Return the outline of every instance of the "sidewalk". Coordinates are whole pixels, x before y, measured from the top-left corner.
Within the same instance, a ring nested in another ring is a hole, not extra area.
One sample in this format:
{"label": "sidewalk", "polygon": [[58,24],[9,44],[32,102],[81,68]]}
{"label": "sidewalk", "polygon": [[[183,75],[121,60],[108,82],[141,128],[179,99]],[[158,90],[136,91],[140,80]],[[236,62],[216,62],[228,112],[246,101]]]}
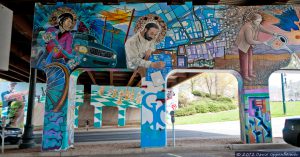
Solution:
{"label": "sidewalk", "polygon": [[140,140],[122,141],[95,142],[75,143],[74,149],[70,149],[66,151],[58,152],[41,152],[40,144],[35,147],[28,149],[19,149],[15,146],[16,147],[7,148],[4,155],[0,155],[4,157],[36,156],[68,156],[91,155],[95,155],[99,156],[101,155],[105,156],[111,154],[117,155],[128,154],[139,154],[151,152],[156,152],[160,153],[167,152],[173,153],[177,152],[190,151],[229,151],[244,150],[267,149],[275,149],[294,148],[294,147],[284,143],[281,138],[275,138],[273,144],[242,144],[239,138],[210,139],[205,139],[192,138],[188,139],[177,139],[175,147],[174,149],[172,140],[168,140],[168,146],[164,148],[152,148],[140,149]]}

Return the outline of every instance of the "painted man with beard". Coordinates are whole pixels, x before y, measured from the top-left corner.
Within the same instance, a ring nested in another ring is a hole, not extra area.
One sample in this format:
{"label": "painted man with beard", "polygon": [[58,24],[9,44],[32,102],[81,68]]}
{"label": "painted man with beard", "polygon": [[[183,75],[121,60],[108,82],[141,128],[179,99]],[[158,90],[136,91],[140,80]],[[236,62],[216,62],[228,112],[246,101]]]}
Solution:
{"label": "painted man with beard", "polygon": [[142,67],[143,69],[153,67],[151,68],[156,68],[161,69],[165,67],[165,63],[160,61],[161,62],[151,62],[146,59],[150,56],[151,52],[155,51],[155,46],[156,38],[160,30],[159,29],[158,25],[154,23],[148,23],[143,30],[143,31],[137,33],[127,40],[125,44],[126,58],[127,64],[127,68],[135,70],[139,67]]}

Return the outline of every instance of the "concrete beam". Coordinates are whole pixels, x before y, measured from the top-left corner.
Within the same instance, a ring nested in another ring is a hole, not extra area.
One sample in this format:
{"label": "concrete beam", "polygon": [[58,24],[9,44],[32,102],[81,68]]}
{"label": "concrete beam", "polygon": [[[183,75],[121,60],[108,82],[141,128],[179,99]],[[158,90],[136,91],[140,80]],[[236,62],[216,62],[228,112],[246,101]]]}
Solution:
{"label": "concrete beam", "polygon": [[27,38],[30,39],[31,42],[32,38],[32,25],[30,25],[28,21],[21,15],[14,15],[13,18],[13,27],[17,30],[23,35]]}

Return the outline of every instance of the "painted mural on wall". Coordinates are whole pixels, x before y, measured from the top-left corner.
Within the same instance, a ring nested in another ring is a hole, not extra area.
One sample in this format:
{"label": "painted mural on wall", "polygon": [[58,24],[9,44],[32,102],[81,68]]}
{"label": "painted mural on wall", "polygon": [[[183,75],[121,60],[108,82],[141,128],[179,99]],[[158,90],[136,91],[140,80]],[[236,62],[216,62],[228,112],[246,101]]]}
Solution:
{"label": "painted mural on wall", "polygon": [[141,103],[143,95],[141,93],[141,89],[137,87],[124,87],[104,86],[92,85],[91,92],[91,105],[95,106],[94,121],[94,127],[99,128],[102,126],[102,107],[104,106],[117,107],[118,109],[118,126],[125,126],[126,120],[126,109],[131,107],[134,108],[141,108]]}
{"label": "painted mural on wall", "polygon": [[28,84],[26,83],[6,82],[1,82],[0,85],[0,90],[1,96],[0,101],[2,102],[2,106],[1,117],[6,117],[6,125],[13,127],[17,127],[22,128],[24,125],[24,113],[25,107],[27,104]]}
{"label": "painted mural on wall", "polygon": [[[15,127],[23,128],[26,122],[27,107],[28,99],[28,89],[29,85],[28,83],[20,82],[1,82],[0,85],[0,92],[1,96],[0,101],[2,104],[1,113],[1,117],[6,117],[6,123],[8,126]],[[33,119],[33,124],[36,126],[38,120],[43,119],[43,114],[42,114],[45,101],[45,94],[43,93],[46,85],[38,83],[37,85],[36,83],[36,93],[34,110],[33,115],[37,117]]]}
{"label": "painted mural on wall", "polygon": [[[164,3],[149,3],[110,5],[103,5],[99,3],[69,4],[46,5],[36,4],[35,11],[32,56],[32,63],[33,67],[44,70],[47,76],[45,127],[42,146],[42,150],[55,150],[68,149],[71,144],[72,130],[68,133],[64,127],[72,121],[74,116],[67,117],[67,112],[74,113],[68,107],[68,100],[72,104],[74,100],[68,97],[69,88],[74,82],[70,82],[69,77],[76,68],[80,68],[77,78],[81,72],[88,70],[106,70],[102,68],[118,68],[119,72],[127,68],[139,72],[142,77],[142,110],[141,143],[142,147],[166,146],[165,109],[165,78],[172,69],[181,68],[229,69],[238,71],[243,78],[244,89],[239,95],[248,96],[246,90],[255,91],[264,91],[268,84],[268,78],[271,73],[279,69],[299,69],[300,66],[298,56],[300,38],[299,29],[299,7],[290,5],[245,7],[221,5],[203,6],[193,6],[190,1],[182,5],[168,5]],[[268,132],[272,129],[267,116],[269,109],[268,96],[261,98],[249,98],[250,104],[247,99],[242,99],[240,106],[245,109],[243,115],[243,139],[245,143],[260,142],[270,142],[272,137]],[[245,105],[250,105],[255,108],[257,113],[260,117],[252,117]],[[257,136],[257,128],[263,129],[263,137]],[[260,128],[258,120],[262,121],[265,125]],[[263,109],[259,109],[260,104],[264,104]],[[96,108],[97,112],[101,113],[101,108]]]}

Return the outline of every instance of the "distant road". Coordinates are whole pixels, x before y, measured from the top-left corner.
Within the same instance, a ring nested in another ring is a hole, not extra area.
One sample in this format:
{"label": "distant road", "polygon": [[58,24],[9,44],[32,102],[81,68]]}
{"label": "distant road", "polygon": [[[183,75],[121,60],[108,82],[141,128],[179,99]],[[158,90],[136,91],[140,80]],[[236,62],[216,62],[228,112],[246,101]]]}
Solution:
{"label": "distant road", "polygon": [[[235,138],[240,138],[240,121],[231,121],[229,122],[220,122],[200,124],[188,125],[175,125],[175,132],[176,138]],[[104,128],[102,129],[91,129],[91,131],[85,131],[75,132],[75,139],[74,137],[75,142],[86,142],[107,141],[112,141],[135,140],[140,140],[140,128],[118,128],[108,129]],[[282,130],[284,126],[284,122],[287,117],[281,117],[279,118],[272,118],[272,133],[274,137],[282,137]],[[41,134],[35,134],[36,142],[41,144]],[[168,129],[167,135],[169,139],[173,137],[171,129]]]}
{"label": "distant road", "polygon": [[[80,132],[76,132],[75,135],[74,141],[77,142],[87,142],[106,141],[112,141],[133,140],[140,140],[140,130],[136,129],[137,130],[126,130],[118,131],[116,128],[115,130],[105,131],[94,131]],[[195,137],[200,138],[215,138],[238,137],[236,136],[221,134],[211,133],[199,131],[181,130],[176,130],[175,134],[177,139],[178,138],[191,138]],[[41,134],[35,134],[35,139],[36,143],[41,143]],[[172,130],[168,130],[167,134],[168,138],[172,138]]]}

